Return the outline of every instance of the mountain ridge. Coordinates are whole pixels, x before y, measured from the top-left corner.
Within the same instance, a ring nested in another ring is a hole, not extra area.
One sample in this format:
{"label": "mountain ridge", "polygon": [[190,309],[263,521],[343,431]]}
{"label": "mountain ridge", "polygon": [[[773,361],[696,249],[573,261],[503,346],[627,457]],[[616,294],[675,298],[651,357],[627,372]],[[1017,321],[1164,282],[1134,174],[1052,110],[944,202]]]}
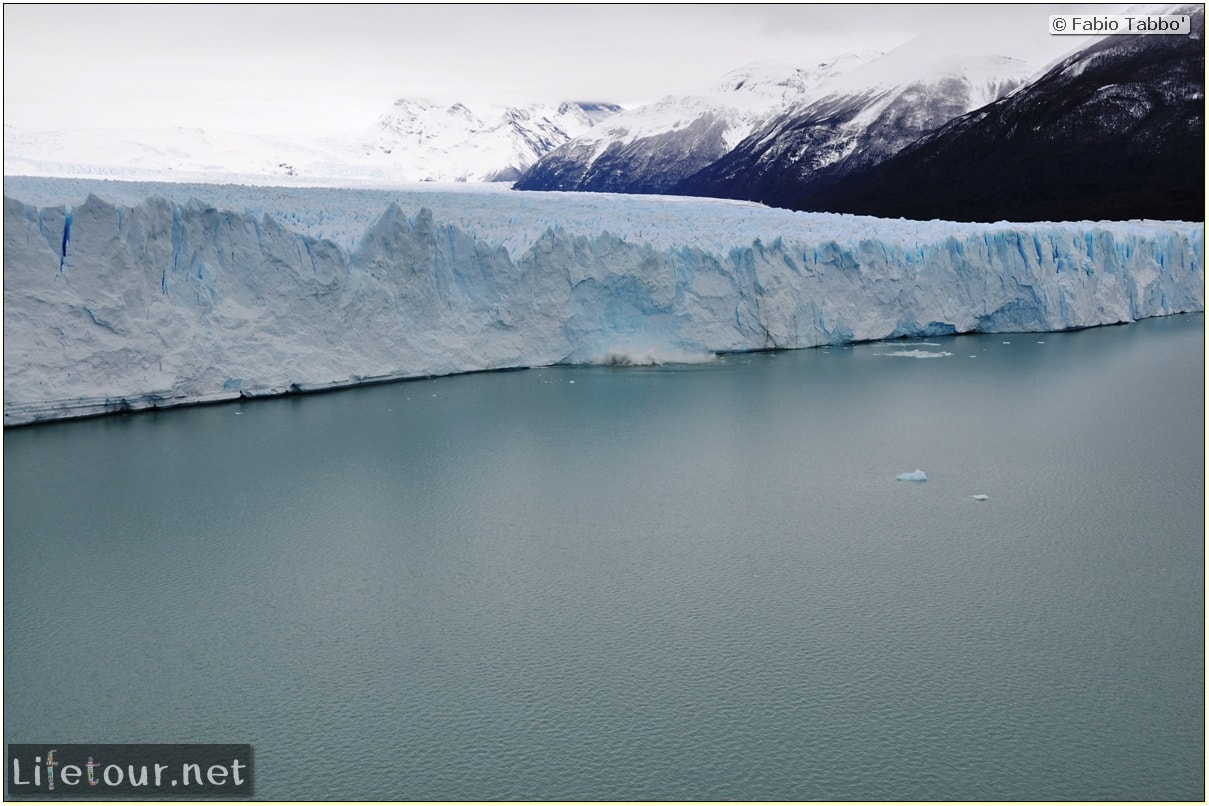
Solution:
{"label": "mountain ridge", "polygon": [[165,132],[113,131],[31,132],[5,125],[5,174],[347,187],[389,187],[415,182],[513,182],[518,190],[566,190],[730,198],[807,211],[956,220],[1076,220],[1090,218],[1204,218],[1204,71],[1203,6],[1163,9],[1194,16],[1192,36],[1107,36],[1037,72],[1011,57],[938,48],[922,37],[885,54],[869,52],[839,56],[804,67],[781,63],[752,62],[728,72],[695,95],[669,96],[631,110],[603,102],[478,106],[402,98],[356,136],[311,140],[177,128]]}
{"label": "mountain ridge", "polygon": [[1023,83],[1031,68],[1019,60],[998,56],[931,57],[924,71],[911,74],[896,69],[904,60],[901,49],[838,78],[818,97],[784,111],[719,159],[667,190],[675,194],[740,198],[786,207],[801,186],[830,185],[851,173],[883,161],[928,132],[1011,91]]}
{"label": "mountain ridge", "polygon": [[794,209],[902,217],[971,220],[1173,219],[1204,220],[1204,15],[1192,8],[1193,32],[1186,36],[1109,36],[1062,60],[1031,83],[999,101],[949,122],[878,166],[817,192],[804,187],[784,205]]}
{"label": "mountain ridge", "polygon": [[675,183],[726,155],[766,118],[791,105],[834,77],[881,56],[877,52],[838,55],[807,68],[775,62],[746,64],[727,73],[701,94],[665,97],[656,102],[622,112],[543,156],[515,184],[517,190],[567,190],[655,194],[667,192]]}

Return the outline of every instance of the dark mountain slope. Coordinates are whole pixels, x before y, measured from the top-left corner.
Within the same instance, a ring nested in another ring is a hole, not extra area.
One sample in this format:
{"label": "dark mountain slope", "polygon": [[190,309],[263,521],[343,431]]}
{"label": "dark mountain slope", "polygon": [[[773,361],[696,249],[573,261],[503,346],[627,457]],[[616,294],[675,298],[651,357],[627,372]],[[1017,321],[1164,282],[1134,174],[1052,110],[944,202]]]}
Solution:
{"label": "dark mountain slope", "polygon": [[1143,218],[1203,220],[1205,207],[1204,76],[1204,7],[1195,8],[1192,35],[1108,37],[1057,65],[1036,81],[1009,96],[952,122],[881,164],[851,175],[827,189],[803,189],[784,204],[795,209],[852,213],[889,217],[970,221],[1016,221]]}
{"label": "dark mountain slope", "polygon": [[596,141],[573,140],[550,152],[520,177],[515,186],[519,190],[581,190],[641,194],[661,193],[681,178],[694,172],[726,153],[725,135],[729,122],[715,114],[705,113],[686,127],[626,142],[621,140],[612,141],[602,150]]}
{"label": "dark mountain slope", "polygon": [[741,142],[727,154],[673,187],[672,193],[757,200],[775,206],[792,206],[804,192],[816,192],[851,174],[880,163],[955,118],[999,98],[1021,84],[1027,68],[1022,62],[1002,57],[932,57],[919,75],[919,55],[907,47],[849,76],[849,86],[809,103],[786,111]]}
{"label": "dark mountain slope", "polygon": [[776,63],[753,63],[729,72],[711,89],[699,95],[669,96],[657,102],[621,112],[600,125],[544,155],[514,186],[519,190],[566,190],[646,194],[666,192],[677,182],[718,160],[763,120],[804,97],[829,80],[881,54],[849,54],[818,63],[809,69]]}

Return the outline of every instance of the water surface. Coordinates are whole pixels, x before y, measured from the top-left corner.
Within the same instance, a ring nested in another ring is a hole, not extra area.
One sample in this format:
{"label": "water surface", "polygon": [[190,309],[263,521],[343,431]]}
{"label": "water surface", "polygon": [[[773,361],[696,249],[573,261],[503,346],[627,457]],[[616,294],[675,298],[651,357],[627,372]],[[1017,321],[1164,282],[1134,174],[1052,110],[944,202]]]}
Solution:
{"label": "water surface", "polygon": [[[567,367],[408,382],[315,395],[29,427],[4,433],[5,742],[249,742],[255,750],[258,799],[1204,799],[1204,325],[1200,314],[1071,333],[974,336],[725,357],[706,365],[649,368]],[[895,481],[918,467],[928,482]]]}

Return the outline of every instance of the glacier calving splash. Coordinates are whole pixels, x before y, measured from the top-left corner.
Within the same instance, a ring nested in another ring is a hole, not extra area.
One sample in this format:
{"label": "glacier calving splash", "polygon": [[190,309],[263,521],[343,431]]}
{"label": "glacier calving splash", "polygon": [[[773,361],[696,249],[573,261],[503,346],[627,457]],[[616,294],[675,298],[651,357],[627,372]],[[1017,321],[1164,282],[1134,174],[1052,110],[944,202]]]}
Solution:
{"label": "glacier calving splash", "polygon": [[[109,412],[479,370],[599,361],[692,360],[714,353],[972,332],[1047,331],[1092,326],[1204,309],[1204,227],[1199,223],[952,224],[799,213],[715,200],[543,193],[401,191],[397,192],[298,191],[273,206],[263,189],[214,188],[164,185],[142,200],[113,202],[91,194],[82,203],[45,205],[52,194],[29,193],[39,205],[18,201],[7,178],[4,217],[4,413],[6,425]],[[330,235],[312,234],[317,220]],[[367,219],[367,203],[381,213]]]}

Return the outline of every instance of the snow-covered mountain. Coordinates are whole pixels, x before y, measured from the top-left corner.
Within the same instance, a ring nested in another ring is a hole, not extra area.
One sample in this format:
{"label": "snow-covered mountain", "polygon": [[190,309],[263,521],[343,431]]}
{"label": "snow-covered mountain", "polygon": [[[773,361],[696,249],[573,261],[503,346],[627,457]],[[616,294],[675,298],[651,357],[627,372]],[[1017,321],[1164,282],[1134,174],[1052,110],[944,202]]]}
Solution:
{"label": "snow-covered mountain", "polygon": [[446,105],[404,99],[396,102],[391,110],[380,118],[373,130],[364,155],[383,164],[407,164],[410,174],[401,181],[513,181],[545,154],[621,110],[619,106],[608,104],[564,103],[554,107],[541,105],[490,107],[476,113],[461,103]]}
{"label": "snow-covered mountain", "polygon": [[162,131],[80,130],[62,131],[26,131],[5,125],[4,174],[75,177],[91,176],[130,180],[192,181],[338,185],[376,185],[426,181],[450,182],[512,180],[550,149],[582,133],[621,108],[611,104],[583,103],[491,107],[473,111],[464,105],[400,100],[368,130],[350,137],[309,139],[208,131],[191,127]]}
{"label": "snow-covered mountain", "polygon": [[816,95],[782,112],[716,161],[670,189],[672,193],[751,199],[784,207],[807,189],[827,186],[852,173],[884,161],[925,134],[962,115],[1001,98],[1023,83],[1033,70],[1026,62],[1002,56],[958,54],[925,50],[926,43],[912,42],[860,67],[832,78]]}
{"label": "snow-covered mountain", "polygon": [[[716,200],[601,194],[510,193],[488,187],[402,192],[161,185],[136,202],[116,204],[94,195],[62,201],[67,183],[26,179],[7,183],[4,207],[4,425],[108,412],[357,384],[367,381],[557,363],[708,360],[712,353],[943,334],[1068,329],[1204,309],[1204,227],[1176,222],[974,225],[800,213]],[[315,238],[318,230],[344,232],[338,240]],[[35,205],[8,196],[18,191]]]}
{"label": "snow-covered mountain", "polygon": [[1137,218],[1203,220],[1205,207],[1204,50],[1204,6],[1164,9],[1164,13],[1191,15],[1193,32],[1186,36],[1110,36],[1066,58],[1032,82],[995,103],[953,121],[877,167],[853,173],[832,188],[802,187],[781,196],[798,209],[960,220],[1068,220],[1084,218],[1126,219]]}
{"label": "snow-covered mountain", "polygon": [[687,96],[668,96],[655,103],[623,111],[570,142],[549,152],[521,178],[515,187],[525,190],[584,190],[608,192],[659,193],[726,154],[766,118],[795,103],[829,80],[880,55],[874,52],[827,59],[807,69],[779,63],[753,63],[732,71],[703,93]]}

